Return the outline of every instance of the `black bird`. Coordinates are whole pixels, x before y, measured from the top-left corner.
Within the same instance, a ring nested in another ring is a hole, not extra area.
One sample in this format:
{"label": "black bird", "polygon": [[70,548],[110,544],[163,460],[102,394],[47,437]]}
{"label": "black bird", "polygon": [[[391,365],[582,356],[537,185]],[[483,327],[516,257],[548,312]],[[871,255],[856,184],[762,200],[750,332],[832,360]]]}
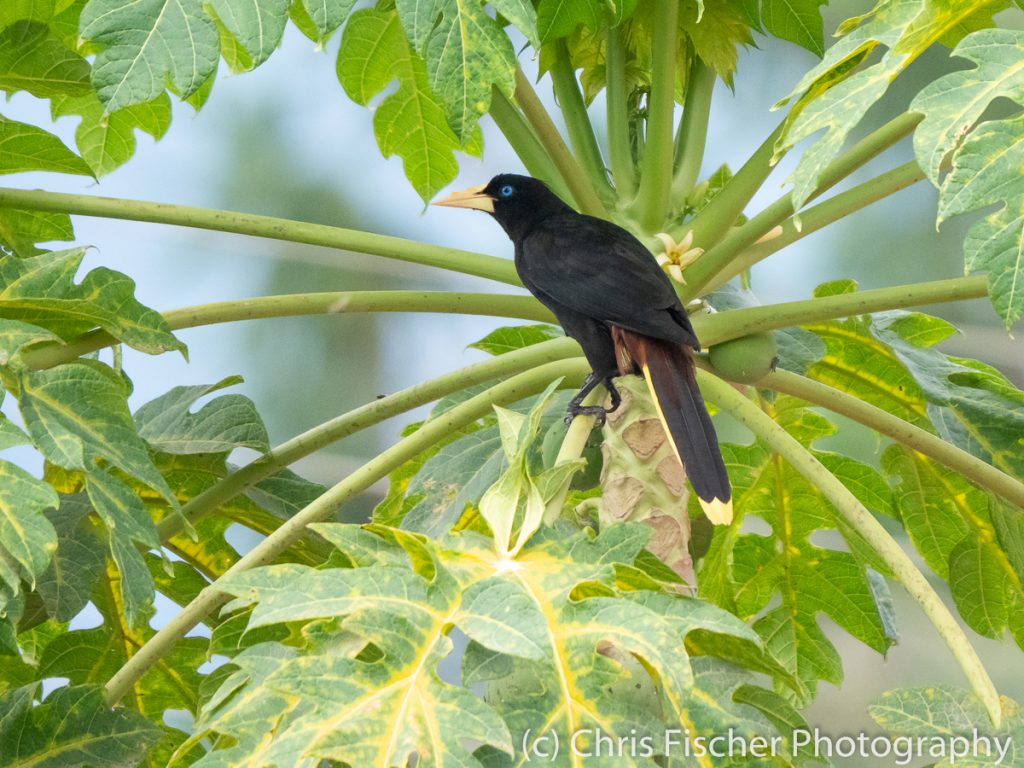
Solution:
{"label": "black bird", "polygon": [[593,371],[569,406],[568,419],[581,413],[604,418],[605,408],[581,406],[584,396],[602,382],[611,394],[611,411],[621,402],[612,377],[633,373],[644,375],[664,426],[709,520],[722,525],[732,521],[731,490],[714,429],[696,381],[692,351],[701,349],[693,327],[670,282],[648,250],[630,232],[610,222],[576,212],[540,181],[522,175],[500,174],[486,184],[449,195],[435,205],[480,209],[493,215],[515,245],[515,266],[526,288],[557,317],[567,334],[579,343]]}

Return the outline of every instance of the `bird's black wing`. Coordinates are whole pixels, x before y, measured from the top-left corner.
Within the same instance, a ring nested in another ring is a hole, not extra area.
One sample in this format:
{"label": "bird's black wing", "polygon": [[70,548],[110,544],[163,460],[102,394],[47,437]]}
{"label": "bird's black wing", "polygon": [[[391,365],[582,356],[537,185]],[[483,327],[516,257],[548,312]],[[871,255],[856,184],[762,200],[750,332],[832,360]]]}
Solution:
{"label": "bird's black wing", "polygon": [[530,290],[578,313],[646,335],[699,348],[699,343],[669,279],[646,248],[625,229],[601,219],[573,213],[546,219],[523,239],[516,267]]}

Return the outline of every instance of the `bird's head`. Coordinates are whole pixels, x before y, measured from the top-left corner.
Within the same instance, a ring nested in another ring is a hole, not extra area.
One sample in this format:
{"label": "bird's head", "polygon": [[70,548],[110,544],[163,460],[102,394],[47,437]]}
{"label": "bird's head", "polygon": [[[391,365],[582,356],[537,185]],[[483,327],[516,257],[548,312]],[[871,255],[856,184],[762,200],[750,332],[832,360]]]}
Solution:
{"label": "bird's head", "polygon": [[441,206],[471,208],[490,213],[501,225],[514,241],[521,236],[537,221],[553,213],[560,213],[570,208],[542,182],[531,177],[513,174],[499,174],[485,184],[452,193],[432,204]]}

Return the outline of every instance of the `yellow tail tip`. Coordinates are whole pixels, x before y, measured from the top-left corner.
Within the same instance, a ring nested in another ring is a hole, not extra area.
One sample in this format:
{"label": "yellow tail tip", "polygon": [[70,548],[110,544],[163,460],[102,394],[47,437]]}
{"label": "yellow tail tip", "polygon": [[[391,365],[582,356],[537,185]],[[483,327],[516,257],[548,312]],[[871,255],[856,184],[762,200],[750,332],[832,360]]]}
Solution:
{"label": "yellow tail tip", "polygon": [[715,525],[726,525],[730,524],[733,518],[733,512],[731,500],[725,501],[716,498],[709,502],[699,498],[699,502],[707,518]]}

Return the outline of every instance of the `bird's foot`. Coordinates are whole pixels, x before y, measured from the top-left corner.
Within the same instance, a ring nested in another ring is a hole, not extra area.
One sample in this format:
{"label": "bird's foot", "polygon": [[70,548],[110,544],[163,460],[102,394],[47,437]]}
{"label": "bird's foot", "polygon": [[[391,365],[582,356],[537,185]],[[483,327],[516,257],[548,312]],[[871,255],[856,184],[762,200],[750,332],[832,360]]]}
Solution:
{"label": "bird's foot", "polygon": [[577,416],[593,416],[596,420],[596,425],[600,426],[605,423],[607,414],[609,410],[614,410],[614,408],[609,409],[599,406],[584,406],[571,403],[566,412],[564,423],[568,427]]}

